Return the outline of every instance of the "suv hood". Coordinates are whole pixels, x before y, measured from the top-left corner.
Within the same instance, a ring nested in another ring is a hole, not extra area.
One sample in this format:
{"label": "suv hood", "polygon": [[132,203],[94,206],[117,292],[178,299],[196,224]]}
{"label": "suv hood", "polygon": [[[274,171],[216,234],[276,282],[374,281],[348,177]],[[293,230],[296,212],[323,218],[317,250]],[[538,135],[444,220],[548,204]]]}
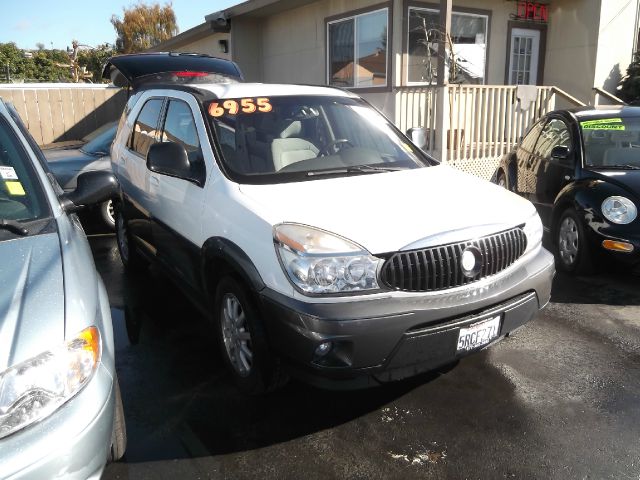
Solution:
{"label": "suv hood", "polygon": [[0,242],[0,258],[2,258],[2,275],[0,275],[0,372],[20,362],[54,347],[64,340],[64,294],[63,275],[59,237],[57,233],[50,233]]}
{"label": "suv hood", "polygon": [[359,244],[373,254],[377,254],[465,240],[507,229],[525,223],[536,210],[530,202],[496,185],[443,165],[419,169],[271,185],[241,185],[240,190],[253,204],[251,208],[273,225],[284,222],[293,222],[320,228],[342,236]]}

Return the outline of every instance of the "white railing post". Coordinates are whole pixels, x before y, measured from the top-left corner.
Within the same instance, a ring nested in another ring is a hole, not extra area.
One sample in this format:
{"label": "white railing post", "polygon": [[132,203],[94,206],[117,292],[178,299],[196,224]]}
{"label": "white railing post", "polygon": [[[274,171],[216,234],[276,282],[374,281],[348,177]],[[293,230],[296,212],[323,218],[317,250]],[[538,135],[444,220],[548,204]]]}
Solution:
{"label": "white railing post", "polygon": [[447,135],[449,113],[449,103],[448,86],[437,86],[436,95],[436,107],[435,130],[435,153],[437,157],[441,162],[446,163],[449,159],[447,153]]}

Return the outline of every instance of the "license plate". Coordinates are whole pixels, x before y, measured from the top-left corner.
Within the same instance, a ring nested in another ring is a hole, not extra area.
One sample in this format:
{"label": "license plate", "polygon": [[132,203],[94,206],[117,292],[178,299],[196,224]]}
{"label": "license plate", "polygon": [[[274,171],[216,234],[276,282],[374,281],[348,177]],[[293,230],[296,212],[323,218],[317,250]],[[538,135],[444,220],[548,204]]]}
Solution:
{"label": "license plate", "polygon": [[499,336],[500,324],[500,315],[492,318],[485,320],[465,328],[460,328],[457,346],[457,352],[463,352],[470,351],[483,346],[486,345]]}

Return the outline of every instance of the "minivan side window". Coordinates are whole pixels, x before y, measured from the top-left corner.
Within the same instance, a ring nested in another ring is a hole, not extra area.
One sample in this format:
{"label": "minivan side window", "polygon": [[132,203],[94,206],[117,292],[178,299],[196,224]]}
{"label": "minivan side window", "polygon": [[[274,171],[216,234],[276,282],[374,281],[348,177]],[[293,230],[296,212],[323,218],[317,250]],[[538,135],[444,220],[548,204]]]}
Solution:
{"label": "minivan side window", "polygon": [[557,119],[551,119],[544,127],[534,150],[535,154],[543,158],[550,158],[552,149],[559,145],[569,147],[571,146],[571,138],[568,126],[561,120]]}
{"label": "minivan side window", "polygon": [[171,99],[168,107],[162,135],[162,141],[178,143],[184,147],[191,163],[197,162],[202,160],[202,153],[195,123],[191,110],[188,104],[179,100]]}
{"label": "minivan side window", "polygon": [[151,145],[157,142],[157,131],[161,109],[162,111],[163,99],[149,99],[143,107],[135,122],[132,134],[132,138],[130,148],[140,155],[145,158]]}

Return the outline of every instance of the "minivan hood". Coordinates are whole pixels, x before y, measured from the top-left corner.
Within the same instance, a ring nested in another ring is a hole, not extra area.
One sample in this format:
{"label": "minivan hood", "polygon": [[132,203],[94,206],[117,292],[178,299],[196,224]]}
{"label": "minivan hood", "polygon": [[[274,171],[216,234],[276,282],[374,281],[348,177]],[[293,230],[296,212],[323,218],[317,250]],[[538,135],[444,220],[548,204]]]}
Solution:
{"label": "minivan hood", "polygon": [[0,372],[16,364],[56,346],[64,340],[64,289],[60,244],[57,232],[19,238],[0,242],[0,256],[2,260],[0,280]]}
{"label": "minivan hood", "polygon": [[530,202],[498,186],[444,165],[427,168],[289,183],[266,185],[241,185],[240,190],[249,200],[256,203],[252,207],[267,221],[274,225],[284,222],[300,223],[333,232],[355,242],[375,254],[466,240],[510,228],[525,223],[536,210]]}

